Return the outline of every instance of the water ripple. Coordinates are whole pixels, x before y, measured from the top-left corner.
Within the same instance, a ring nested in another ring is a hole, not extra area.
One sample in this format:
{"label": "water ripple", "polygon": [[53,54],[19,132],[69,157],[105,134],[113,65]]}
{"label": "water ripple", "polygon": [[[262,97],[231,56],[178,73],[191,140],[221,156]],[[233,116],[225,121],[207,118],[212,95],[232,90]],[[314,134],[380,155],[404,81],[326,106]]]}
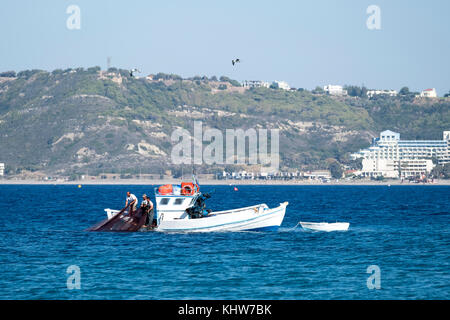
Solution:
{"label": "water ripple", "polygon": [[[285,220],[279,232],[254,232],[199,234],[138,233],[130,234],[88,233],[83,230],[104,217],[103,207],[121,208],[124,201],[124,191],[130,189],[137,194],[152,192],[153,186],[86,186],[80,189],[75,186],[0,186],[0,199],[9,199],[0,203],[0,211],[4,218],[0,220],[0,273],[0,299],[449,299],[450,266],[449,187],[367,187],[241,186],[238,193],[227,186],[204,188],[217,190],[210,201],[212,210],[221,210],[263,203],[273,207],[284,201],[290,201]],[[306,232],[299,227],[293,228],[300,221],[347,221],[351,223],[349,231],[332,233]],[[81,290],[68,290],[66,269],[70,265],[78,265],[81,269]],[[368,265],[378,265],[381,270],[381,290],[369,290],[366,285]],[[24,193],[30,201],[18,199]]]}

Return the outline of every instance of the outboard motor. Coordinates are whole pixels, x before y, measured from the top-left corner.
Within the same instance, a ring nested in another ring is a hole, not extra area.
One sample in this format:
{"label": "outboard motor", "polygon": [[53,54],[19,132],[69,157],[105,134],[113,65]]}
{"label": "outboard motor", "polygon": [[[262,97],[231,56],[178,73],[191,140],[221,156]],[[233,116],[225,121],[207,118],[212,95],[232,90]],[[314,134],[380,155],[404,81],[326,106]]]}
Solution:
{"label": "outboard motor", "polygon": [[205,194],[200,194],[197,198],[194,205],[191,207],[186,209],[187,214],[188,214],[191,219],[196,219],[204,217],[208,215],[212,210],[208,209],[206,209],[206,200],[210,198],[211,196],[207,193],[203,193]]}

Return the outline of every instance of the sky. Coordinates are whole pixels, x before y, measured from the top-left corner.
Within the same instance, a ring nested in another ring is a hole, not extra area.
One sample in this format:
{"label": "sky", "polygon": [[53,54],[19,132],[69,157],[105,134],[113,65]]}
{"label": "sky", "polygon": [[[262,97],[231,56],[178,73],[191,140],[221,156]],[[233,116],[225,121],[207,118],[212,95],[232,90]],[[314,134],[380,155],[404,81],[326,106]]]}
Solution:
{"label": "sky", "polygon": [[[105,70],[107,66],[107,57],[111,57],[111,66],[127,69],[138,68],[143,75],[160,72],[173,73],[186,77],[198,75],[225,76],[239,80],[287,81],[292,87],[310,89],[328,84],[363,85],[371,89],[398,89],[407,85],[413,92],[435,87],[441,96],[450,91],[450,18],[450,0],[414,0],[277,0],[244,0],[170,0],[158,1],[130,0],[124,1],[90,0],[2,0],[0,4],[0,71],[36,69],[50,70],[79,67],[99,66]],[[371,4],[380,8],[380,29],[369,29],[366,22],[372,14],[366,12]],[[71,4],[80,8],[80,29],[67,28],[67,20],[74,21],[66,11]],[[242,62],[233,67],[230,60],[239,58]]]}

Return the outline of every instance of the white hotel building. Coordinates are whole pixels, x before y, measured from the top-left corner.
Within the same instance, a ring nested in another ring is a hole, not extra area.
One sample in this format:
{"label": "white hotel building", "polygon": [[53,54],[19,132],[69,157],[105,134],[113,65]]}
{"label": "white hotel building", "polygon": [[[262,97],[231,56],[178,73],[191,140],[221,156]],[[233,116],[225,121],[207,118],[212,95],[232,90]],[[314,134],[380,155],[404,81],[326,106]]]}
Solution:
{"label": "white hotel building", "polygon": [[431,158],[436,158],[440,164],[450,163],[450,131],[444,131],[443,136],[443,140],[400,140],[400,134],[388,130],[381,133],[379,138],[374,139],[372,146],[350,156],[354,159],[362,158],[362,166],[361,175],[365,177],[374,177],[383,176],[389,178],[403,178],[421,176],[431,171],[435,167]]}
{"label": "white hotel building", "polygon": [[259,88],[261,87],[268,88],[270,87],[270,83],[268,82],[257,80],[245,80],[242,85],[243,87],[248,88]]}
{"label": "white hotel building", "polygon": [[287,82],[283,81],[275,81],[272,83],[272,87],[273,86],[276,88],[288,91],[289,90],[291,89],[290,85]]}
{"label": "white hotel building", "polygon": [[4,163],[0,163],[0,177],[4,175],[5,165]]}
{"label": "white hotel building", "polygon": [[341,86],[339,85],[328,85],[323,88],[325,93],[330,95],[339,96],[347,96],[348,92]]}
{"label": "white hotel building", "polygon": [[372,97],[378,95],[382,95],[389,96],[393,97],[398,95],[398,92],[395,90],[371,90],[367,91],[367,96],[371,98]]}

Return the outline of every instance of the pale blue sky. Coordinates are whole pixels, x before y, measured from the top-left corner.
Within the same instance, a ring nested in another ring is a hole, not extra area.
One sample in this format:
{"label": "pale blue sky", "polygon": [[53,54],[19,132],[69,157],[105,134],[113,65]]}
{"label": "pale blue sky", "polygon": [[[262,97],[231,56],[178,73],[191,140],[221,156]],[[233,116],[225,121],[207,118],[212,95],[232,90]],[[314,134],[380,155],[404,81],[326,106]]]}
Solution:
{"label": "pale blue sky", "polygon": [[[106,69],[106,58],[111,55],[113,66],[124,68],[138,67],[144,74],[162,72],[179,74],[185,77],[197,75],[225,75],[236,79],[285,80],[295,87],[313,88],[317,85],[336,84],[364,84],[370,88],[390,88],[399,90],[403,86],[409,86],[413,91],[435,86],[440,96],[450,90],[450,18],[450,0],[413,1],[409,0],[317,0],[313,1],[285,0],[271,1],[200,0],[128,1],[74,0],[2,0],[0,4],[0,71],[38,68],[48,70],[59,68],[99,66]],[[366,8],[373,3],[381,8],[381,30],[368,30]],[[66,9],[73,3],[81,8],[81,30],[68,30]],[[230,60],[237,57],[243,62],[233,68]]]}

